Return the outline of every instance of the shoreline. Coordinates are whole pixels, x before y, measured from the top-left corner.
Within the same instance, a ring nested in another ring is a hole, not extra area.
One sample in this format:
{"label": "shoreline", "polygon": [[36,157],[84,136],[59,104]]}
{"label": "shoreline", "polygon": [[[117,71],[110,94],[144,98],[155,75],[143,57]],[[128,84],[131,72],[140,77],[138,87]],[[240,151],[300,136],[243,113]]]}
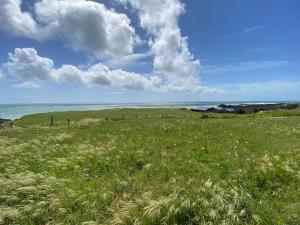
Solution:
{"label": "shoreline", "polygon": [[235,114],[248,114],[281,109],[290,110],[300,109],[300,103],[255,103],[233,104],[220,104],[216,106],[210,106],[210,108],[208,104],[206,109],[197,108],[196,106],[186,107],[184,105],[180,106],[173,105],[164,105],[166,106],[161,105],[145,107],[140,107],[136,106],[128,107],[101,108],[97,109],[82,109],[51,111],[47,111],[32,113],[25,114],[14,118],[4,118],[0,117],[0,125],[6,122],[19,120],[25,116],[31,116],[39,114],[49,113],[66,112],[74,112],[79,111],[77,112],[92,111],[98,111],[114,109],[172,109],[176,109],[189,110],[194,112],[207,113],[222,113],[226,114],[230,113]]}
{"label": "shoreline", "polygon": [[[95,109],[69,110],[50,111],[32,113],[26,114],[23,115],[15,118],[4,118],[0,117],[0,124],[10,121],[14,121],[19,120],[26,116],[32,116],[40,114],[56,113],[71,112],[86,112],[101,111],[105,110],[124,109],[182,109],[184,108],[173,106],[175,107],[169,106],[161,106],[155,107],[157,106],[152,106],[150,107],[122,107],[104,108]],[[188,109],[189,108],[185,108],[183,109]]]}

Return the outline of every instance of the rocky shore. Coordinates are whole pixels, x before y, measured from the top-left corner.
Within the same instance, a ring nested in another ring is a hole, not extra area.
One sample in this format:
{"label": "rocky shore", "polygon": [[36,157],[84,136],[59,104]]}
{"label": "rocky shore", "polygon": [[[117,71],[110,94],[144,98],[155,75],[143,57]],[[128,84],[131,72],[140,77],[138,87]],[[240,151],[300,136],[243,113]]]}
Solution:
{"label": "rocky shore", "polygon": [[214,113],[229,113],[242,114],[246,114],[255,113],[263,111],[268,111],[282,109],[290,109],[288,110],[295,109],[300,109],[300,104],[298,103],[280,103],[276,104],[246,104],[234,105],[228,104],[230,105],[224,104],[219,105],[216,107],[212,107],[205,110],[195,109],[191,109],[191,111],[199,112]]}

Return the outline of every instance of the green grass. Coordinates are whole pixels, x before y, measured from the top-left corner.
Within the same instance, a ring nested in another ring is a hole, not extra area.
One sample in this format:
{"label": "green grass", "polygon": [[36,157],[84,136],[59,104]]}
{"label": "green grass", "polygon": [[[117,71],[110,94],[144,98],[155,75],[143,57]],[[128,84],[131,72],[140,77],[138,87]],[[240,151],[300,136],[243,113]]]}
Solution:
{"label": "green grass", "polygon": [[[104,224],[143,224],[147,225],[170,224],[285,224],[296,225],[300,224],[300,120],[299,111],[276,111],[249,115],[209,114],[207,119],[199,113],[176,109],[116,109],[111,110],[80,112],[66,112],[31,115],[14,122],[14,126],[0,131],[0,224],[81,224],[85,225]],[[51,115],[54,119],[54,126],[49,126]],[[72,123],[67,126],[67,119]]]}

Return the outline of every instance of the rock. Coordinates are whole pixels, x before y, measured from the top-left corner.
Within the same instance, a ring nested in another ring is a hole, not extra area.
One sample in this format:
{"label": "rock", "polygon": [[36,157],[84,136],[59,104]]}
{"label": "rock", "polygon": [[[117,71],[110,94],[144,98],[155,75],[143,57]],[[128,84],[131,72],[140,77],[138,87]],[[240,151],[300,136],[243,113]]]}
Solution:
{"label": "rock", "polygon": [[291,104],[289,103],[278,103],[274,104],[247,104],[231,105],[221,104],[216,107],[212,107],[205,110],[196,109],[192,109],[190,110],[195,112],[218,113],[227,113],[244,114],[257,113],[257,112],[274,110],[281,109],[290,109],[288,110],[295,109],[300,109],[300,104],[296,103]]}
{"label": "rock", "polygon": [[190,111],[195,112],[208,112],[206,110],[196,109],[190,109]]}
{"label": "rock", "polygon": [[220,108],[225,109],[229,109],[233,111],[233,113],[241,114],[248,113],[256,113],[262,111],[267,111],[281,109],[298,109],[300,108],[300,104],[293,104],[279,103],[277,104],[249,104],[231,105],[227,105],[223,104],[218,106]]}

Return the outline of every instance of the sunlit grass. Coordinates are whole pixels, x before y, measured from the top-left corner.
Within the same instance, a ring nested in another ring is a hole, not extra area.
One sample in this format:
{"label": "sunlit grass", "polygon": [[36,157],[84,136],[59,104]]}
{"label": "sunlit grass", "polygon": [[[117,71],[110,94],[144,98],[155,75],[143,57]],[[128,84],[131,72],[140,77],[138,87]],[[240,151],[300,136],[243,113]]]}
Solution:
{"label": "sunlit grass", "polygon": [[[83,224],[87,225],[102,224],[282,224],[300,224],[300,119],[298,111],[279,111],[247,115],[211,114],[206,117],[186,110],[168,109],[119,109],[99,111],[54,113],[33,115],[14,122],[14,129],[8,128],[0,131],[0,224]],[[54,125],[50,126],[50,116],[54,117]]]}

